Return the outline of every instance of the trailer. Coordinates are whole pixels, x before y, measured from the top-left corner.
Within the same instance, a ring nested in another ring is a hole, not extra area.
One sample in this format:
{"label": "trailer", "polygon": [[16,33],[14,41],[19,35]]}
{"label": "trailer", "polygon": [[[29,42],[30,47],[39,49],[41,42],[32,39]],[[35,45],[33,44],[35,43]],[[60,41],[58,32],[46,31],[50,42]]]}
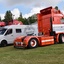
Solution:
{"label": "trailer", "polygon": [[14,47],[16,48],[20,48],[20,47],[24,48],[28,47],[26,48],[35,48],[39,46],[50,45],[57,43],[64,43],[64,18],[63,20],[64,16],[60,10],[56,10],[56,9],[52,7],[50,7],[40,10],[40,13],[37,14],[38,24],[38,36],[21,36],[16,38],[14,42]]}

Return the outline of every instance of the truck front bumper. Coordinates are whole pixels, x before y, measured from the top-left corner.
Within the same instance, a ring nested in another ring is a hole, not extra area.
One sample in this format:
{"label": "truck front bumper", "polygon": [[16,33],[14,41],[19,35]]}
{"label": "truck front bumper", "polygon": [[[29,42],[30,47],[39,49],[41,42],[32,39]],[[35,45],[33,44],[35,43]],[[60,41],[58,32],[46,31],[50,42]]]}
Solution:
{"label": "truck front bumper", "polygon": [[26,48],[26,45],[22,42],[15,42],[14,44],[14,48]]}

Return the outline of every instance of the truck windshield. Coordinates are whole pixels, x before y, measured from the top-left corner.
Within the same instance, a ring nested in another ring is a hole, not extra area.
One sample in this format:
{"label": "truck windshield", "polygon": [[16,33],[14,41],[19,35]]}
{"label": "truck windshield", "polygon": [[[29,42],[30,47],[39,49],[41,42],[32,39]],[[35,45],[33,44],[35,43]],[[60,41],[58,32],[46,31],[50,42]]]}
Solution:
{"label": "truck windshield", "polygon": [[0,28],[0,35],[3,35],[7,29],[5,28]]}

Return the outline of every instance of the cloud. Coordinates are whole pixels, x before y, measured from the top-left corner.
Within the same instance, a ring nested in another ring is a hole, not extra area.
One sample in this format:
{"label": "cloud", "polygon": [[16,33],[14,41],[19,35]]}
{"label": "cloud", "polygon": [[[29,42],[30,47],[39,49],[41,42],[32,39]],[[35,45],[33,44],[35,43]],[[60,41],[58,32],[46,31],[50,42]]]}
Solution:
{"label": "cloud", "polygon": [[43,0],[44,2],[43,3],[48,6],[55,6],[59,4],[62,0]]}
{"label": "cloud", "polygon": [[35,0],[6,0],[5,3],[6,5],[11,6],[22,4],[26,5],[24,6],[32,4],[34,1]]}
{"label": "cloud", "polygon": [[[16,19],[19,17],[20,13],[19,9],[17,8],[14,9],[10,12],[13,14],[13,18]],[[3,20],[5,15],[6,14],[0,14],[1,19]]]}
{"label": "cloud", "polygon": [[17,8],[16,8],[11,11],[13,15],[14,20],[15,19],[19,17],[20,13],[19,9]]}
{"label": "cloud", "polygon": [[4,19],[5,14],[0,14],[1,19]]}
{"label": "cloud", "polygon": [[60,11],[64,14],[64,10]]}
{"label": "cloud", "polygon": [[28,13],[22,16],[25,18],[27,18],[33,15],[34,14],[35,14],[39,13],[41,9],[46,8],[44,7],[33,7],[35,8],[31,8],[33,9]]}
{"label": "cloud", "polygon": [[[6,5],[10,6],[22,4],[26,6],[28,5],[39,6],[43,5],[48,6],[55,6],[61,2],[62,1],[64,0],[4,0],[6,1],[3,0],[3,2],[5,2]],[[1,0],[1,1],[2,1],[2,0]]]}

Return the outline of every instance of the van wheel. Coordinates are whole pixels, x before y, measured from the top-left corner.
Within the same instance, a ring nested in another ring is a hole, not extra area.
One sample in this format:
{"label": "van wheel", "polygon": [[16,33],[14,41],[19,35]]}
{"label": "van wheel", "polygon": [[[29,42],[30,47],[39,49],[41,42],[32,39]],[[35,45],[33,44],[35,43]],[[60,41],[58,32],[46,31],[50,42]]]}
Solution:
{"label": "van wheel", "polygon": [[64,34],[60,34],[59,39],[59,43],[64,43]]}
{"label": "van wheel", "polygon": [[3,40],[1,43],[2,48],[3,47],[6,47],[7,45],[7,41]]}
{"label": "van wheel", "polygon": [[33,38],[29,40],[28,44],[28,48],[32,49],[30,48],[36,48],[38,45],[38,40],[35,38]]}

